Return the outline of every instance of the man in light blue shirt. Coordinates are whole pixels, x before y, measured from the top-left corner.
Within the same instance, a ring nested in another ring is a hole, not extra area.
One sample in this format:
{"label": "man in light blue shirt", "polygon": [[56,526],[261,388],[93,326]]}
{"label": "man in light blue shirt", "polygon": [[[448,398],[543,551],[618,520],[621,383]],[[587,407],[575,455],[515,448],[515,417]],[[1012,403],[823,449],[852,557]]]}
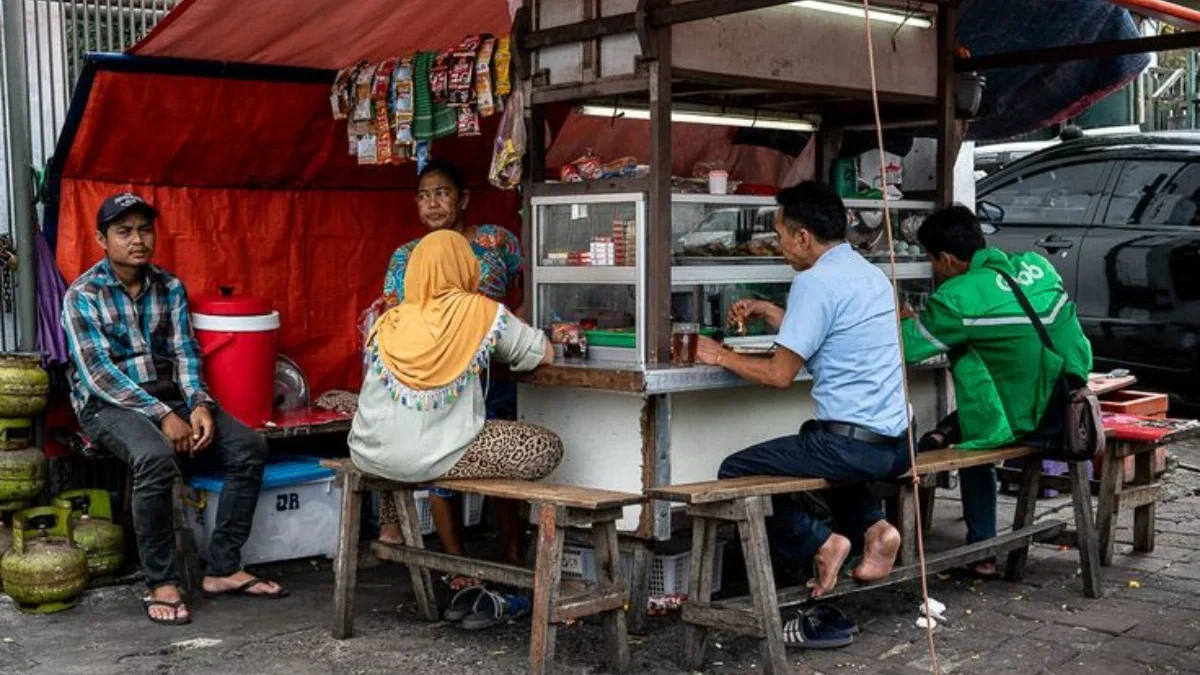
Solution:
{"label": "man in light blue shirt", "polygon": [[777,499],[768,526],[776,559],[785,565],[816,566],[816,575],[810,583],[815,598],[831,591],[852,548],[862,546],[864,562],[853,572],[860,581],[878,580],[890,575],[900,544],[900,534],[886,521],[881,502],[870,494],[866,482],[896,477],[910,468],[907,446],[908,411],[903,391],[902,366],[893,289],[883,272],[857,254],[845,240],[846,212],[843,201],[827,186],[809,182],[779,192],[776,228],[784,258],[797,270],[785,309],[760,300],[740,301],[730,311],[730,323],[762,319],[778,330],[775,353],[769,358],[735,354],[709,339],[701,338],[697,358],[706,363],[723,367],[749,380],[781,389],[791,386],[802,366],[812,375],[817,418],[804,423],[799,433],[761,443],[726,458],[719,470],[720,479],[757,475],[818,477],[849,485],[830,492],[828,500],[837,532],[826,522],[786,496]]}

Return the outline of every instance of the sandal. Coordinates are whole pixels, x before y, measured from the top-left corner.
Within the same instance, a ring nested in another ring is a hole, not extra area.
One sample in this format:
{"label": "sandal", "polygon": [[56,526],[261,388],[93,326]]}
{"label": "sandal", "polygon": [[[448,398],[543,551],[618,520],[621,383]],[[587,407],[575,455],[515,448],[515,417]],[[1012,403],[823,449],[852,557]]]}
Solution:
{"label": "sandal", "polygon": [[831,627],[823,625],[812,617],[804,613],[800,613],[784,625],[783,634],[785,647],[791,647],[813,650],[821,650],[842,648],[853,643],[854,637],[849,632],[835,630]]}
{"label": "sandal", "polygon": [[444,620],[453,623],[462,621],[468,616],[475,613],[479,597],[488,591],[481,585],[476,585],[464,589],[456,593],[453,597],[448,608],[443,613]]}
{"label": "sandal", "polygon": [[486,589],[476,600],[473,613],[463,619],[462,627],[467,630],[474,631],[481,630],[519,619],[529,613],[531,609],[530,599],[526,596],[506,594]]}
{"label": "sandal", "polygon": [[857,624],[853,622],[843,610],[831,604],[821,603],[804,610],[804,614],[809,617],[821,627],[827,627],[832,630],[853,635],[858,634],[860,630]]}
{"label": "sandal", "polygon": [[213,592],[207,591],[202,591],[202,596],[207,599],[213,599],[225,596],[242,596],[262,599],[275,600],[284,598],[290,595],[289,591],[281,586],[279,592],[269,593],[254,593],[249,590],[259,584],[273,583],[253,576],[252,578],[236,588],[220,591]]}
{"label": "sandal", "polygon": [[[190,611],[186,617],[179,617],[179,610],[185,606],[183,599],[173,601],[159,600],[149,596],[142,598],[142,603],[148,619],[153,623],[165,625],[186,625],[191,623]],[[156,606],[170,607],[173,611],[172,619],[158,618],[150,614],[150,608]]]}

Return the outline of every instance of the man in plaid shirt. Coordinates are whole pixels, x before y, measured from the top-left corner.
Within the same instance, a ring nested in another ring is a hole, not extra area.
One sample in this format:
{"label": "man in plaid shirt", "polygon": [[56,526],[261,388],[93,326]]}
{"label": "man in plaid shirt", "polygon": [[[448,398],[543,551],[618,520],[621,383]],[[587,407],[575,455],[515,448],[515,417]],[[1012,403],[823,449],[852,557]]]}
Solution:
{"label": "man in plaid shirt", "polygon": [[201,375],[201,360],[190,322],[186,291],[180,279],[149,263],[155,249],[157,211],[137,195],[124,193],[108,197],[97,214],[97,240],[107,256],[73,283],[65,296],[62,318],[71,357],[72,400],[84,434],[129,465],[134,477],[132,508],[140,559],[151,593],[143,602],[149,618],[156,623],[183,624],[192,620],[178,589],[181,581],[173,546],[172,489],[178,472],[176,458],[219,467],[225,476],[202,589],[206,596],[234,593],[260,597],[281,597],[287,592],[274,582],[260,580],[241,569],[240,552],[249,535],[267,454],[265,440],[221,410],[205,390]]}

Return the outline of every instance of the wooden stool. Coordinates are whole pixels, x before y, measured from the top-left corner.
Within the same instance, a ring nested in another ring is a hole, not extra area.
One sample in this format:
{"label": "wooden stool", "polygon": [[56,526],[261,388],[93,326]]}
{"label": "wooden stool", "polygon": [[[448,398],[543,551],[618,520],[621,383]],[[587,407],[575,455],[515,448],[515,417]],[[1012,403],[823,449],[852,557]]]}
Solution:
{"label": "wooden stool", "polygon": [[[681,665],[690,671],[702,670],[708,630],[716,629],[759,639],[764,674],[779,675],[790,672],[783,636],[780,608],[805,603],[811,590],[803,586],[776,591],[765,521],[772,513],[773,496],[816,491],[837,487],[826,480],[800,477],[749,476],[738,478],[655,488],[645,491],[650,498],[685,504],[693,523],[693,548],[688,600],[681,615],[686,625]],[[886,580],[866,584],[843,579],[822,600],[920,578],[921,568],[916,562],[916,520],[913,475],[924,477],[951,470],[996,463],[1019,457],[1034,457],[1039,451],[1026,446],[990,451],[943,450],[920,454],[914,471],[899,479],[899,528],[902,539],[900,564]],[[1030,543],[1055,537],[1066,528],[1061,521],[1033,523],[1041,461],[1028,461],[1022,477],[1022,487],[1012,532],[926,557],[926,571],[931,574],[1008,553],[1007,570],[1010,580],[1022,577]],[[746,561],[749,597],[712,602],[711,581],[716,552],[716,533],[720,522],[736,523]],[[1090,497],[1075,500],[1078,541],[1084,573],[1084,592],[1091,598],[1102,593],[1096,535]],[[1072,465],[1072,480],[1087,480],[1078,463]]]}
{"label": "wooden stool", "polygon": [[[533,590],[533,601],[529,672],[534,675],[550,672],[555,654],[556,624],[598,614],[603,616],[608,662],[614,673],[627,671],[630,659],[625,611],[630,591],[621,578],[616,523],[622,516],[624,507],[645,502],[641,495],[571,486],[557,486],[539,482],[497,479],[446,480],[417,485],[399,483],[361,472],[349,459],[323,460],[322,465],[337,471],[341,483],[342,503],[339,540],[335,566],[333,637],[347,639],[352,633],[362,495],[372,491],[396,492],[403,545],[374,545],[377,556],[408,565],[420,614],[429,621],[439,621],[429,570],[437,570]],[[430,485],[458,492],[531,502],[538,529],[535,569],[424,550],[414,492]],[[594,583],[561,581],[563,547],[566,530],[572,527],[592,528],[598,580]]]}

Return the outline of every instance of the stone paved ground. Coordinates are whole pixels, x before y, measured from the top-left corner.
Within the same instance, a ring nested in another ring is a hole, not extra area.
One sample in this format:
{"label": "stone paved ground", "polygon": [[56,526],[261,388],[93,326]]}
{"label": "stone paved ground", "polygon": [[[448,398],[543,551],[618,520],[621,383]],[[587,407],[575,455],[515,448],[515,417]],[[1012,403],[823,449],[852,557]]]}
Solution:
{"label": "stone paved ground", "polygon": [[[291,675],[397,673],[424,675],[469,672],[476,675],[524,672],[527,624],[472,635],[444,625],[427,625],[415,619],[402,569],[388,565],[362,571],[355,639],[337,643],[328,634],[331,581],[327,562],[318,567],[277,569],[294,593],[281,602],[230,600],[199,603],[196,623],[182,628],[155,627],[142,618],[133,586],[92,592],[77,609],[50,617],[21,616],[8,602],[0,606],[0,673],[43,675],[173,674],[178,673]],[[948,578],[930,579],[930,594],[947,605],[949,622],[939,627],[935,639],[940,672],[997,675],[1132,675],[1144,673],[1200,673],[1200,472],[1182,467],[1168,477],[1172,501],[1160,505],[1158,549],[1151,555],[1131,557],[1129,522],[1123,522],[1116,565],[1107,571],[1105,600],[1083,599],[1075,551],[1036,547],[1023,583],[974,583]],[[932,672],[928,645],[915,623],[920,596],[914,586],[862,595],[843,604],[864,629],[854,645],[836,652],[794,653],[795,660],[824,675],[864,673],[907,675]],[[634,674],[680,674],[673,662],[683,633],[676,617],[652,620],[649,635],[634,638]],[[560,629],[558,673],[595,673],[602,648],[598,629],[588,624]],[[750,641],[717,635],[706,670],[721,674],[756,672],[757,647]],[[948,496],[938,502],[938,523],[929,545],[934,548],[955,542],[963,535],[956,502]],[[1042,502],[1043,516],[1070,516],[1066,500]],[[1179,449],[1182,465],[1200,468],[1200,446]]]}

